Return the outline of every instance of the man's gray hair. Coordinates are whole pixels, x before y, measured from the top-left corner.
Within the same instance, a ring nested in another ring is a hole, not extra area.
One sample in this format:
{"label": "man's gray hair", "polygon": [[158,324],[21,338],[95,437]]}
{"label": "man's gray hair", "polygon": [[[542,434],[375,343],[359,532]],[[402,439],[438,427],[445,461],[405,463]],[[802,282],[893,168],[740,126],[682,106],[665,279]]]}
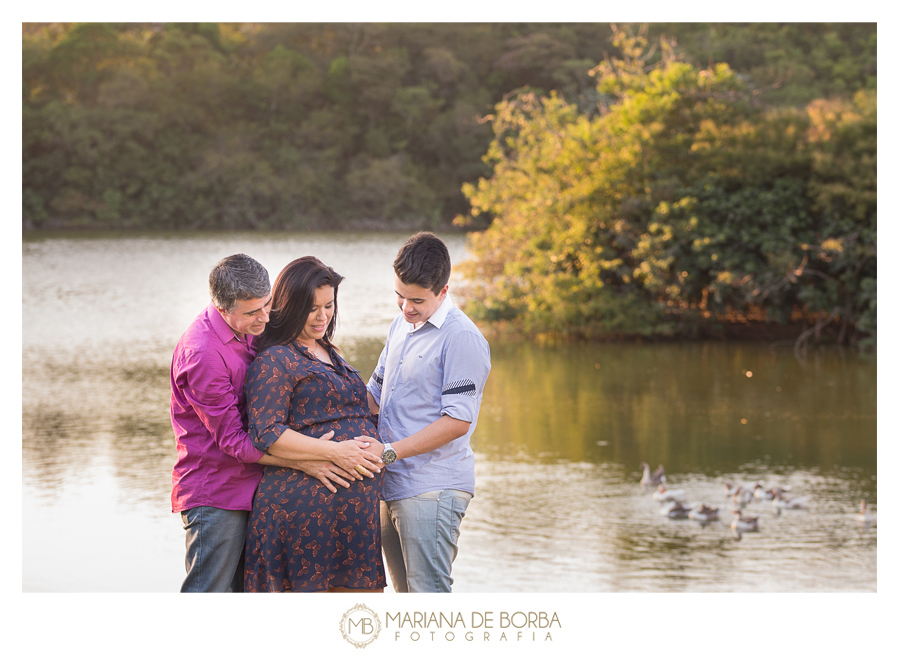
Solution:
{"label": "man's gray hair", "polygon": [[210,271],[209,282],[210,296],[215,306],[228,313],[232,311],[239,300],[256,299],[268,296],[271,290],[269,275],[267,271],[259,262],[244,254],[236,254],[223,259]]}

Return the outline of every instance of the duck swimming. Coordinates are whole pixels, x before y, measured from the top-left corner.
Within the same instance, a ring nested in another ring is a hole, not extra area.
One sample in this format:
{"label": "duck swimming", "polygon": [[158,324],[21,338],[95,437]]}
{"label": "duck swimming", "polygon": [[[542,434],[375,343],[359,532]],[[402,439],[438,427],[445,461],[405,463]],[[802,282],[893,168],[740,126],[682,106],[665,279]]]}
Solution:
{"label": "duck swimming", "polygon": [[659,502],[669,502],[673,501],[684,502],[685,492],[683,489],[673,490],[667,489],[664,484],[659,484],[657,490],[652,494],[653,499]]}
{"label": "duck swimming", "polygon": [[688,518],[703,523],[713,521],[718,519],[718,508],[716,507],[707,506],[705,503],[701,503],[700,506],[693,509],[688,513]]}
{"label": "duck swimming", "polygon": [[753,493],[756,500],[770,500],[774,496],[770,490],[766,490],[761,482],[756,482],[754,485],[754,489]]}
{"label": "duck swimming", "polygon": [[791,487],[773,487],[769,489],[765,489],[764,485],[760,482],[754,483],[754,489],[753,493],[756,500],[772,500],[774,497],[776,492],[784,493],[790,491]]}
{"label": "duck swimming", "polygon": [[738,533],[747,532],[754,532],[758,531],[758,515],[746,516],[742,514],[740,510],[734,510],[734,516],[731,525],[732,530]]}
{"label": "duck swimming", "polygon": [[867,507],[865,499],[860,500],[860,510],[856,517],[858,523],[867,526],[876,525],[876,514],[870,511]]}
{"label": "duck swimming", "polygon": [[643,487],[656,486],[666,481],[664,469],[662,465],[659,465],[657,469],[651,473],[647,462],[641,462],[640,466],[643,470],[643,474],[640,483]]}
{"label": "duck swimming", "polygon": [[731,498],[737,493],[742,490],[747,491],[752,491],[749,485],[743,485],[735,483],[732,483],[728,481],[724,481],[724,492],[726,498]]}
{"label": "duck swimming", "polygon": [[807,509],[809,500],[807,496],[790,498],[785,497],[781,490],[774,489],[772,502],[774,507],[778,510],[785,509]]}
{"label": "duck swimming", "polygon": [[669,518],[676,519],[681,519],[686,518],[691,510],[689,506],[684,506],[680,501],[673,501],[662,506],[660,510],[660,514]]}
{"label": "duck swimming", "polygon": [[749,490],[739,485],[732,496],[732,501],[733,503],[742,507],[749,503],[753,500],[753,493]]}

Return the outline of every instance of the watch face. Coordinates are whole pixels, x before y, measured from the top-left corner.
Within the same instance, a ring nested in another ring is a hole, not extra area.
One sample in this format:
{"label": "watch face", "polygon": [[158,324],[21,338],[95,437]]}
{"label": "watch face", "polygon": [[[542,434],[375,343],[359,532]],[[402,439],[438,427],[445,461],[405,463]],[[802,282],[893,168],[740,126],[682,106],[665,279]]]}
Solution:
{"label": "watch face", "polygon": [[397,457],[396,452],[391,448],[386,448],[382,455],[382,459],[385,464],[391,464],[395,462]]}

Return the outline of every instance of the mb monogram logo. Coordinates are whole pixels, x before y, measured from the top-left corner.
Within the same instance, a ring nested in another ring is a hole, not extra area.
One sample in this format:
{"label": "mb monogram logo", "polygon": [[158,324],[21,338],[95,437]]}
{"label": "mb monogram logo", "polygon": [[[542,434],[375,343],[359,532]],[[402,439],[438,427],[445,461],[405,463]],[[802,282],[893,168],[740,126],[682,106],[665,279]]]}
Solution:
{"label": "mb monogram logo", "polygon": [[343,615],[340,625],[341,633],[346,640],[358,648],[363,648],[376,639],[381,629],[381,622],[376,613],[363,604],[357,604]]}

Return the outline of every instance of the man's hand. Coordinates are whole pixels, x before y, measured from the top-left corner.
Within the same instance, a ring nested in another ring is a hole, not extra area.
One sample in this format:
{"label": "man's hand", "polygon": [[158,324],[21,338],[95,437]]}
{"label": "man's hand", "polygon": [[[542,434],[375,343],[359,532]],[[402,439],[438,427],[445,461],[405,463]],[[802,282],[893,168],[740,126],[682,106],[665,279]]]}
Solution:
{"label": "man's hand", "polygon": [[[375,477],[365,466],[360,465],[348,471],[337,464],[330,461],[298,461],[296,468],[317,479],[333,493],[337,493],[332,481],[348,489],[351,481],[361,480],[364,472],[369,477]],[[367,450],[371,447],[370,442],[375,440],[368,437],[357,437],[354,441],[349,443],[357,443],[362,450]],[[318,438],[322,440],[330,440],[334,434],[333,430]],[[380,464],[381,450],[376,455]],[[351,454],[356,451],[350,450]]]}
{"label": "man's hand", "polygon": [[331,461],[347,472],[354,472],[367,477],[374,477],[373,473],[379,473],[382,465],[380,450],[376,455],[372,450],[372,442],[378,443],[370,437],[360,437],[350,440],[334,443],[334,453]]}
{"label": "man's hand", "polygon": [[383,444],[373,437],[367,436],[358,436],[353,438],[358,442],[370,444],[364,449],[367,451],[378,457],[380,463],[381,461],[381,455],[383,454],[384,448]]}

